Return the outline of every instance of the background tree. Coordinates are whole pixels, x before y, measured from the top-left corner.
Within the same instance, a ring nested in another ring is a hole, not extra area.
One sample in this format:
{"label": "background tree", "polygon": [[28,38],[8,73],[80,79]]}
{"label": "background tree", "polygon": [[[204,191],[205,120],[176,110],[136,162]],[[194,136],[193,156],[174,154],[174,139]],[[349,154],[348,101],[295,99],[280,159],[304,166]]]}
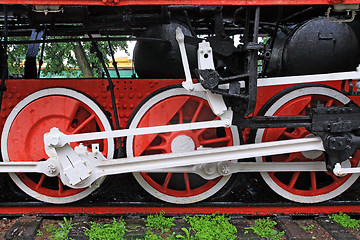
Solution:
{"label": "background tree", "polygon": [[[96,52],[92,51],[92,42],[85,42],[81,44],[77,42],[73,43],[46,43],[45,46],[43,59],[44,63],[41,72],[41,76],[57,76],[81,78],[82,77],[101,77],[102,69],[101,63],[97,57]],[[27,45],[21,44],[13,44],[8,46],[8,56],[9,74],[16,75],[24,75],[24,61],[27,49]],[[105,63],[109,64],[111,56],[109,46],[107,42],[97,42],[97,44],[104,57]],[[127,42],[111,42],[113,51],[116,52],[120,50],[124,50],[127,52]],[[28,39],[28,37],[13,37],[8,40],[23,40]],[[42,45],[41,43],[39,52],[37,57],[39,63]],[[60,38],[58,37],[47,37],[47,39],[56,38]]]}

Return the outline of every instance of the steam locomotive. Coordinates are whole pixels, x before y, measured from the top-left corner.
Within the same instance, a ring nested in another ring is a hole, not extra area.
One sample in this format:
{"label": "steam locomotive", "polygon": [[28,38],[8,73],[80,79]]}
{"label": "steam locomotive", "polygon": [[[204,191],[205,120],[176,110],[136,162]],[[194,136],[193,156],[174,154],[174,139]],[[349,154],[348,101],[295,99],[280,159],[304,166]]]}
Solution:
{"label": "steam locomotive", "polygon": [[[267,186],[284,198],[294,202],[315,203],[335,198],[347,190],[358,179],[360,155],[360,81],[360,22],[357,14],[360,0],[312,0],[292,1],[288,0],[244,1],[233,0],[206,2],[199,0],[172,1],[74,0],[33,0],[29,1],[3,0],[0,7],[2,39],[1,55],[0,122],[2,131],[0,172],[7,173],[18,188],[31,197],[40,201],[57,204],[75,202],[88,196],[101,187],[107,176],[132,173],[137,182],[149,194],[163,201],[178,204],[196,203],[217,194],[235,174],[260,173]],[[39,78],[37,55],[43,45],[58,42],[86,42],[91,42],[104,68],[105,77],[87,79]],[[112,78],[96,44],[100,41],[119,41],[135,40],[134,65],[137,76],[130,78]],[[8,55],[13,44],[27,44],[24,76],[8,75]],[[28,40],[12,40],[12,36],[27,36]]]}

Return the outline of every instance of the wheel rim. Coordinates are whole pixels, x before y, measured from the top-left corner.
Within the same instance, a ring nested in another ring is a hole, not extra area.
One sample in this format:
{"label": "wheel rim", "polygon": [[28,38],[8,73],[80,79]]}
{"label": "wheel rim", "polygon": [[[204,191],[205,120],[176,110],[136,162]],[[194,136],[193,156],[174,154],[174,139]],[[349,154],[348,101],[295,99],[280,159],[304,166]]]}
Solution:
{"label": "wheel rim", "polygon": [[[62,132],[66,134],[71,134],[111,130],[111,127],[106,117],[99,107],[93,101],[81,94],[72,90],[59,88],[50,89],[42,90],[28,96],[17,105],[10,114],[5,124],[2,139],[2,153],[4,161],[42,161],[48,158],[43,145],[43,135],[53,127],[57,127]],[[60,178],[56,177],[48,177],[44,174],[34,173],[15,173],[9,174],[18,187],[29,195],[39,200],[52,203],[67,203],[79,200],[87,196],[99,186],[103,179],[99,179],[90,188],[74,189],[70,188],[62,184]],[[91,143],[99,143],[101,152],[106,156],[111,158],[114,150],[112,138],[104,140],[81,142],[91,150]],[[80,143],[72,143],[71,146],[74,147]]]}
{"label": "wheel rim", "polygon": [[[266,183],[276,192],[284,197],[297,202],[309,203],[325,201],[332,198],[336,197],[350,187],[358,176],[350,174],[344,177],[339,178],[332,174],[327,172],[269,172],[261,174]],[[328,106],[337,106],[346,104],[349,100],[346,96],[332,89],[323,87],[308,87],[295,90],[285,95],[273,103],[264,115],[269,116],[273,115],[280,116],[286,116],[305,115],[305,108],[313,106],[319,102]],[[312,135],[305,128],[301,128],[287,129],[283,128],[279,129],[261,129],[257,131],[256,138],[256,142],[264,142],[280,140],[304,138]],[[276,162],[293,162],[316,161],[325,161],[325,155],[315,151],[309,154],[300,152],[260,158],[255,159],[259,162],[267,161]],[[348,160],[353,167],[358,166],[360,157],[358,150],[352,158]]]}
{"label": "wheel rim", "polygon": [[[176,88],[162,92],[149,100],[138,111],[132,121],[129,128],[155,126],[213,120],[218,119],[212,112],[203,94],[198,95],[192,94],[180,88]],[[212,180],[205,180],[197,175],[189,173],[133,173],[136,179],[144,189],[154,196],[162,200],[169,202],[182,204],[200,201],[216,193],[228,180],[230,176],[217,178]],[[127,138],[127,151],[130,156],[136,156],[165,153],[180,151],[175,146],[178,139],[190,142],[188,151],[201,147],[215,147],[230,146],[239,142],[234,137],[230,129],[219,128],[217,129],[207,129],[188,131],[184,131],[136,136]]]}

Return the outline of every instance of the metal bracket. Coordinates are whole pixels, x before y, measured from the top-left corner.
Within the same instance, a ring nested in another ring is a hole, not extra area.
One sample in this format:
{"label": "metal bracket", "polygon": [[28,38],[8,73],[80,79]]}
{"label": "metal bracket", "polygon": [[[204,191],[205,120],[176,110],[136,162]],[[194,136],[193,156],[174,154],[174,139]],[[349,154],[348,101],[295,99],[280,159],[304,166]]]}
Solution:
{"label": "metal bracket", "polygon": [[[356,14],[356,12],[359,8],[359,4],[338,4],[331,7],[330,6],[327,10],[326,15],[329,22],[333,22],[342,23],[352,22],[355,18]],[[342,19],[336,18],[334,21],[334,18],[330,16],[332,11],[337,12],[346,12],[347,15],[346,16],[347,18]]]}

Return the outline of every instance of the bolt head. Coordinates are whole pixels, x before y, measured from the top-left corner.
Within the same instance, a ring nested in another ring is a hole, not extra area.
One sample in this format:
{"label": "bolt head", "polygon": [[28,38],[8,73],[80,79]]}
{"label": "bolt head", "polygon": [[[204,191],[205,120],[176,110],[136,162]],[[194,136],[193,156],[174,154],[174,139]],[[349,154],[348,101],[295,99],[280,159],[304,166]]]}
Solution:
{"label": "bolt head", "polygon": [[50,140],[50,144],[54,146],[57,146],[60,142],[59,138],[57,137],[52,137]]}

